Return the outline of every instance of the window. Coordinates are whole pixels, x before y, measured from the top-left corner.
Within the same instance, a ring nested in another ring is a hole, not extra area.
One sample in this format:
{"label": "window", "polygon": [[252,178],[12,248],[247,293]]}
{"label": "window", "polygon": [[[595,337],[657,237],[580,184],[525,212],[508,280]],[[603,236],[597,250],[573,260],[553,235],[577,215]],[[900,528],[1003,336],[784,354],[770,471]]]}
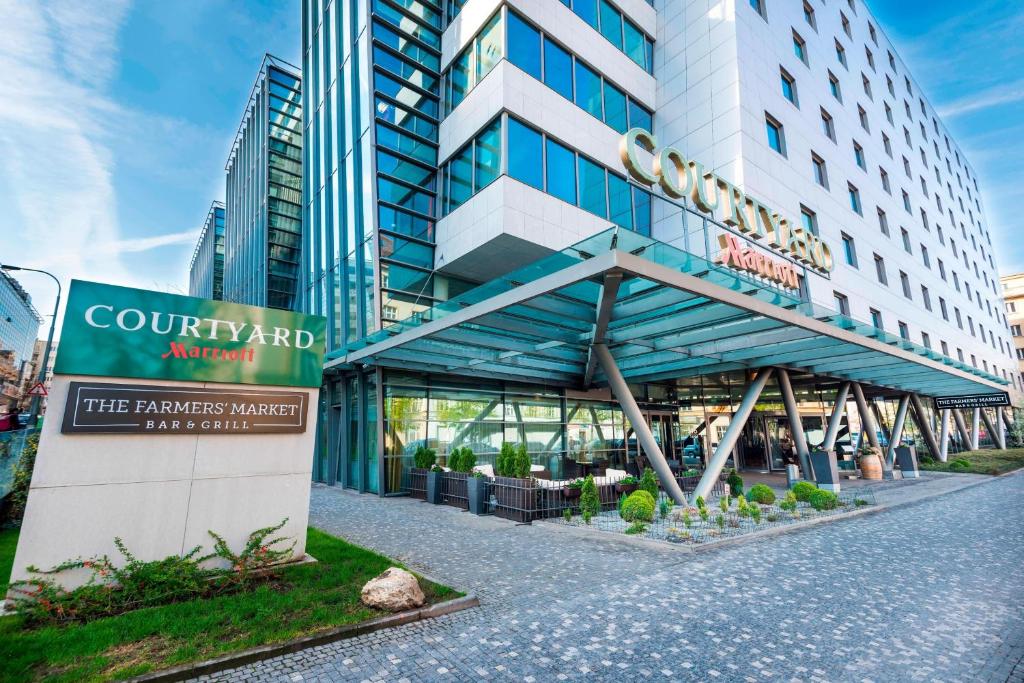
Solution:
{"label": "window", "polygon": [[830,92],[835,99],[842,102],[841,87],[838,78],[829,70],[828,75]]}
{"label": "window", "polygon": [[868,25],[869,33],[871,39],[873,43],[877,45],[878,43],[877,35],[875,27],[869,21]]}
{"label": "window", "polygon": [[622,19],[622,14],[612,5],[606,0],[600,0],[600,33],[621,51],[623,48]]}
{"label": "window", "polygon": [[846,263],[856,269],[858,266],[855,243],[854,238],[844,233],[841,234]]}
{"label": "window", "polygon": [[930,337],[927,333],[922,331],[921,335],[922,337],[922,345],[927,348],[931,350],[931,342]]}
{"label": "window", "polygon": [[775,151],[785,156],[785,143],[783,125],[766,113],[765,117],[766,125],[766,132],[769,145]]}
{"label": "window", "polygon": [[817,217],[814,211],[802,205],[801,206],[801,223],[805,232],[815,235],[819,235]]}
{"label": "window", "polygon": [[579,191],[580,195],[579,202],[580,207],[603,218],[607,217],[606,197],[607,193],[605,171],[603,167],[579,155],[578,162]]}
{"label": "window", "polygon": [[874,259],[876,270],[876,275],[879,282],[884,285],[888,285],[886,270],[884,260],[880,255],[874,254]]}
{"label": "window", "polygon": [[940,309],[941,314],[943,319],[948,322],[949,320],[947,307],[946,302],[944,298],[940,297],[939,299]]}
{"label": "window", "polygon": [[859,191],[854,185],[848,183],[848,192],[851,209],[855,212],[862,215],[861,201]]}
{"label": "window", "polygon": [[863,170],[866,170],[866,161],[864,151],[862,146],[854,140],[853,145],[854,156],[856,164]]}
{"label": "window", "polygon": [[812,152],[811,157],[814,176],[815,181],[821,186],[828,189],[828,179],[825,161],[819,156]]}
{"label": "window", "polygon": [[925,267],[930,269],[930,260],[929,253],[927,248],[924,244],[920,244],[920,250],[923,264]]}
{"label": "window", "polygon": [[862,107],[858,105],[858,111],[859,121],[862,128],[866,131],[870,132],[870,129],[868,117],[866,110]]}
{"label": "window", "polygon": [[836,310],[841,314],[848,317],[850,314],[850,310],[848,297],[838,292],[834,291],[833,294],[836,307]]}
{"label": "window", "polygon": [[908,178],[912,178],[912,174],[910,165],[909,161],[906,157],[902,157],[903,165],[905,174]]}
{"label": "window", "polygon": [[837,40],[835,43],[835,47],[837,59],[842,66],[847,67],[847,61],[845,48]]}
{"label": "window", "polygon": [[546,141],[546,192],[571,204],[576,204],[576,173],[575,154],[571,150],[549,138]]}
{"label": "window", "polygon": [[544,42],[544,83],[568,100],[573,101],[573,67],[571,55],[549,39],[545,37]]}
{"label": "window", "polygon": [[539,81],[542,81],[541,50],[541,39],[540,32],[524,21],[514,12],[508,12],[508,53],[509,61]]}
{"label": "window", "polygon": [[942,259],[937,259],[937,264],[941,279],[946,282],[946,273]]}
{"label": "window", "polygon": [[954,312],[956,321],[959,329],[963,330],[963,324],[961,315],[960,311],[958,307],[954,307]]}
{"label": "window", "polygon": [[889,194],[891,194],[891,187],[888,174],[881,166],[879,168],[880,177],[883,189]]}
{"label": "window", "polygon": [[909,195],[906,191],[902,191],[903,205],[906,212],[912,214],[912,209]]}
{"label": "window", "polygon": [[884,329],[882,316],[881,312],[874,308],[870,308],[870,313],[872,325],[877,329],[882,330]]}
{"label": "window", "polygon": [[796,106],[798,106],[797,95],[795,80],[790,74],[783,69],[780,68],[780,83],[782,95],[789,101]]}
{"label": "window", "polygon": [[892,80],[887,74],[886,76],[887,90],[889,91],[890,95],[895,96],[894,85]]}
{"label": "window", "polygon": [[899,321],[898,322],[899,335],[904,339],[909,341],[910,337],[909,329],[906,323]]}
{"label": "window", "polygon": [[808,1],[803,2],[803,12],[806,23],[816,30],[816,20],[815,11]]}
{"label": "window", "polygon": [[887,135],[883,133],[882,137],[884,149],[887,155],[891,158],[893,157],[893,153],[890,139]]}
{"label": "window", "polygon": [[748,0],[750,5],[762,18],[766,18],[766,13],[765,9],[764,0]]}
{"label": "window", "polygon": [[932,307],[930,298],[930,294],[929,290],[926,286],[922,285],[921,287],[922,299],[925,307],[927,311],[932,311]]}
{"label": "window", "polygon": [[896,70],[896,66],[894,57],[891,51],[887,51],[888,61],[891,69],[894,73]]}
{"label": "window", "polygon": [[876,70],[873,54],[870,49],[865,46],[865,50],[866,58],[870,68],[874,71]]}
{"label": "window", "polygon": [[840,12],[841,22],[842,27],[847,36],[852,38],[852,32],[850,23],[848,19],[843,12]]}
{"label": "window", "polygon": [[603,119],[602,108],[602,81],[599,75],[580,61],[575,60],[575,103],[589,113],[599,119]]}
{"label": "window", "polygon": [[893,113],[892,115],[892,110],[888,103],[884,103],[884,109],[886,118],[890,125],[894,125]]}
{"label": "window", "polygon": [[1012,337],[1022,337],[1021,325],[1016,324],[1010,327]]}
{"label": "window", "polygon": [[871,87],[870,81],[866,75],[862,74],[862,84],[864,92],[868,97],[868,98],[873,100],[873,95]]}
{"label": "window", "polygon": [[908,231],[904,228],[900,228],[901,232],[902,241],[904,249],[907,253],[912,253],[911,244]]}
{"label": "window", "polygon": [[508,171],[510,176],[527,184],[540,189],[544,188],[543,167],[543,143],[541,134],[510,117],[508,121]]}
{"label": "window", "polygon": [[823,108],[820,111],[822,124],[822,128],[824,135],[834,142],[836,141],[836,136],[833,117]]}
{"label": "window", "polygon": [[890,233],[886,214],[884,210],[877,208],[878,220],[880,230],[884,235],[889,236]]}
{"label": "window", "polygon": [[622,91],[612,85],[607,81],[603,81],[603,88],[604,112],[604,120],[607,125],[620,133],[625,133],[629,128],[627,110],[627,97]]}
{"label": "window", "polygon": [[802,37],[794,30],[792,33],[794,53],[800,61],[807,65],[809,64],[806,43]]}
{"label": "window", "polygon": [[910,283],[908,275],[905,272],[901,271],[899,273],[902,291],[904,296],[908,299],[912,299],[912,295]]}

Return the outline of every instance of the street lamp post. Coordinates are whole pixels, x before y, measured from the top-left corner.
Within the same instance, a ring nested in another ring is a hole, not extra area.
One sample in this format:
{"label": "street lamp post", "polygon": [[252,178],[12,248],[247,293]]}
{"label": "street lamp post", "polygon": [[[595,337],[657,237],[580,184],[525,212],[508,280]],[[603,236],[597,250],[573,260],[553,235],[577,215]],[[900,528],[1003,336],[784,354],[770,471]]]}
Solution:
{"label": "street lamp post", "polygon": [[[44,274],[53,279],[57,286],[57,296],[42,360],[37,379],[40,384],[44,384],[48,362],[52,344],[61,297],[61,285],[59,281],[52,273],[42,270],[5,264],[0,264],[0,270],[9,271],[19,271],[34,272]],[[29,423],[30,428],[34,428],[38,419],[40,403],[39,395],[33,395]]]}

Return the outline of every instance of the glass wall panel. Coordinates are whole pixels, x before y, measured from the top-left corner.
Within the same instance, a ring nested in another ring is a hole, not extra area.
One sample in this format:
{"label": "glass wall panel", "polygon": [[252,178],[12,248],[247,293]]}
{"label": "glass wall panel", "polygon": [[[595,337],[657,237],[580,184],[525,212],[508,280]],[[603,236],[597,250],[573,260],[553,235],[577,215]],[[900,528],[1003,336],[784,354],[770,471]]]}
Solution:
{"label": "glass wall panel", "polygon": [[473,151],[472,144],[465,147],[452,158],[448,165],[450,177],[446,195],[448,207],[448,211],[454,210],[473,195]]}
{"label": "glass wall panel", "polygon": [[614,45],[621,50],[623,49],[622,16],[618,10],[606,0],[600,0],[600,15],[601,33]]}
{"label": "glass wall panel", "polygon": [[599,25],[598,20],[598,13],[597,0],[573,0],[572,4],[572,8],[575,13],[594,28],[597,29]]}
{"label": "glass wall panel", "polygon": [[501,145],[501,119],[497,119],[481,132],[475,140],[475,186],[474,191],[478,191],[497,178],[500,173]]}
{"label": "glass wall panel", "polygon": [[515,12],[509,11],[508,16],[508,56],[510,61],[524,71],[538,80],[542,80],[541,57],[541,41],[540,32],[520,18]]}
{"label": "glass wall panel", "polygon": [[476,63],[476,83],[490,72],[503,55],[503,28],[501,22],[502,17],[500,11],[491,19],[476,40],[475,47],[477,56]]}
{"label": "glass wall panel", "polygon": [[603,119],[602,108],[602,82],[599,75],[580,61],[576,61],[575,70],[576,104],[599,119]]}
{"label": "glass wall panel", "polygon": [[544,83],[567,99],[573,101],[573,73],[572,58],[569,53],[545,37],[544,42]]}
{"label": "glass wall panel", "polygon": [[399,492],[407,482],[403,482],[403,476],[413,464],[413,455],[418,446],[436,447],[436,442],[427,441],[427,392],[425,388],[400,386],[386,381],[384,447],[387,493]]}
{"label": "glass wall panel", "polygon": [[649,41],[639,28],[628,19],[624,20],[624,50],[630,59],[650,72],[652,66],[647,61],[647,54],[646,45]]}
{"label": "glass wall panel", "polygon": [[628,129],[627,116],[627,99],[624,93],[606,81],[604,81],[604,119],[608,126],[621,133],[625,133]]}
{"label": "glass wall panel", "polygon": [[380,177],[378,181],[378,199],[431,216],[434,209],[434,197],[427,193],[418,191]]}
{"label": "glass wall panel", "polygon": [[612,173],[608,173],[610,219],[617,225],[633,230],[634,225],[632,214],[631,189],[629,183],[623,178]]}
{"label": "glass wall panel", "polygon": [[542,137],[540,133],[524,125],[513,118],[508,118],[508,173],[514,178],[539,189],[543,189],[543,156]]}
{"label": "glass wall panel", "polygon": [[365,451],[366,477],[365,490],[376,494],[379,490],[379,462],[377,444],[377,387],[376,376],[372,374],[365,375],[366,389],[365,411],[366,415],[365,437],[366,447]]}
{"label": "glass wall panel", "polygon": [[359,463],[359,418],[358,383],[357,378],[352,377],[347,379],[346,392],[346,406],[348,435],[347,436],[347,451],[346,464],[347,468],[345,482],[346,486],[350,488],[359,488],[361,481]]}
{"label": "glass wall panel", "polygon": [[629,127],[639,127],[649,131],[653,131],[653,123],[651,113],[630,98],[629,103]]}
{"label": "glass wall panel", "polygon": [[433,292],[428,287],[430,280],[430,273],[424,271],[406,267],[392,263],[387,264],[381,264],[382,287],[409,292],[415,295],[421,295],[425,293],[429,296]]}
{"label": "glass wall panel", "polygon": [[546,192],[571,204],[576,204],[576,180],[575,155],[572,150],[548,138],[546,144]]}
{"label": "glass wall panel", "polygon": [[428,245],[403,239],[386,233],[380,233],[380,256],[429,269],[433,267],[433,247]]}
{"label": "glass wall panel", "polygon": [[434,221],[423,217],[419,217],[382,205],[378,208],[378,222],[381,229],[403,234],[430,241],[434,240]]}
{"label": "glass wall panel", "polygon": [[579,179],[580,207],[602,217],[607,219],[606,193],[607,193],[604,168],[580,155],[578,159]]}
{"label": "glass wall panel", "polygon": [[646,192],[636,187],[632,188],[634,213],[635,230],[642,235],[651,236],[652,214],[652,207],[651,196]]}

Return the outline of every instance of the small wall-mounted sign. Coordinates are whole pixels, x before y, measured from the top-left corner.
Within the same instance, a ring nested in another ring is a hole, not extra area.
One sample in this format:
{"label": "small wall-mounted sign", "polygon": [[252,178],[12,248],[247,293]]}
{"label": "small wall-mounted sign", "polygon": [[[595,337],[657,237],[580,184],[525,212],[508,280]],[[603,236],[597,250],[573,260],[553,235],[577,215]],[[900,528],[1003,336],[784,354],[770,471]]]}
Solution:
{"label": "small wall-mounted sign", "polygon": [[1003,392],[988,394],[978,394],[958,396],[934,397],[934,404],[936,409],[958,409],[996,407],[1011,406],[1008,393]]}
{"label": "small wall-mounted sign", "polygon": [[125,384],[70,382],[61,431],[66,434],[83,433],[155,434],[170,435],[300,433],[306,431],[307,396],[306,392],[194,388],[186,387]]}

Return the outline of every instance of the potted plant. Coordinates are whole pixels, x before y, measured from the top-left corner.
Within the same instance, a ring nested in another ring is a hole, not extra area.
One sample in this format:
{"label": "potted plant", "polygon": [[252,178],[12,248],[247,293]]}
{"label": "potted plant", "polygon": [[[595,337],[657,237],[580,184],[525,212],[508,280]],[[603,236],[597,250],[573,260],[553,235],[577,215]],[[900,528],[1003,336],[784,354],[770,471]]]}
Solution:
{"label": "potted plant", "polygon": [[423,500],[426,500],[426,480],[428,471],[433,467],[436,462],[436,450],[421,445],[417,447],[413,457],[413,466],[410,470],[410,496]]}
{"label": "potted plant", "polygon": [[427,473],[426,478],[426,501],[432,504],[441,504],[443,496],[443,483],[444,469],[435,463]]}
{"label": "potted plant", "polygon": [[577,499],[581,496],[584,483],[584,479],[577,479],[570,482],[564,486],[562,491],[564,496],[567,500],[573,501]]}
{"label": "potted plant", "polygon": [[468,509],[468,477],[476,463],[476,456],[469,447],[453,448],[447,459],[447,471],[443,474],[444,486],[442,497],[444,503],[464,509]]}
{"label": "potted plant", "polygon": [[482,472],[474,471],[468,477],[466,481],[469,511],[474,514],[479,515],[487,514],[488,509],[488,501],[490,493],[490,481]]}
{"label": "potted plant", "polygon": [[627,475],[618,481],[615,486],[616,492],[621,493],[630,494],[635,491],[636,491],[639,485],[637,478],[631,475]]}
{"label": "potted plant", "polygon": [[532,521],[535,517],[540,489],[531,477],[531,460],[525,444],[514,446],[506,441],[497,457],[495,465],[496,475],[493,482],[494,493],[497,503],[496,514],[500,517],[523,523]]}
{"label": "potted plant", "polygon": [[858,450],[858,468],[860,469],[862,478],[870,480],[882,480],[881,448],[863,444]]}

